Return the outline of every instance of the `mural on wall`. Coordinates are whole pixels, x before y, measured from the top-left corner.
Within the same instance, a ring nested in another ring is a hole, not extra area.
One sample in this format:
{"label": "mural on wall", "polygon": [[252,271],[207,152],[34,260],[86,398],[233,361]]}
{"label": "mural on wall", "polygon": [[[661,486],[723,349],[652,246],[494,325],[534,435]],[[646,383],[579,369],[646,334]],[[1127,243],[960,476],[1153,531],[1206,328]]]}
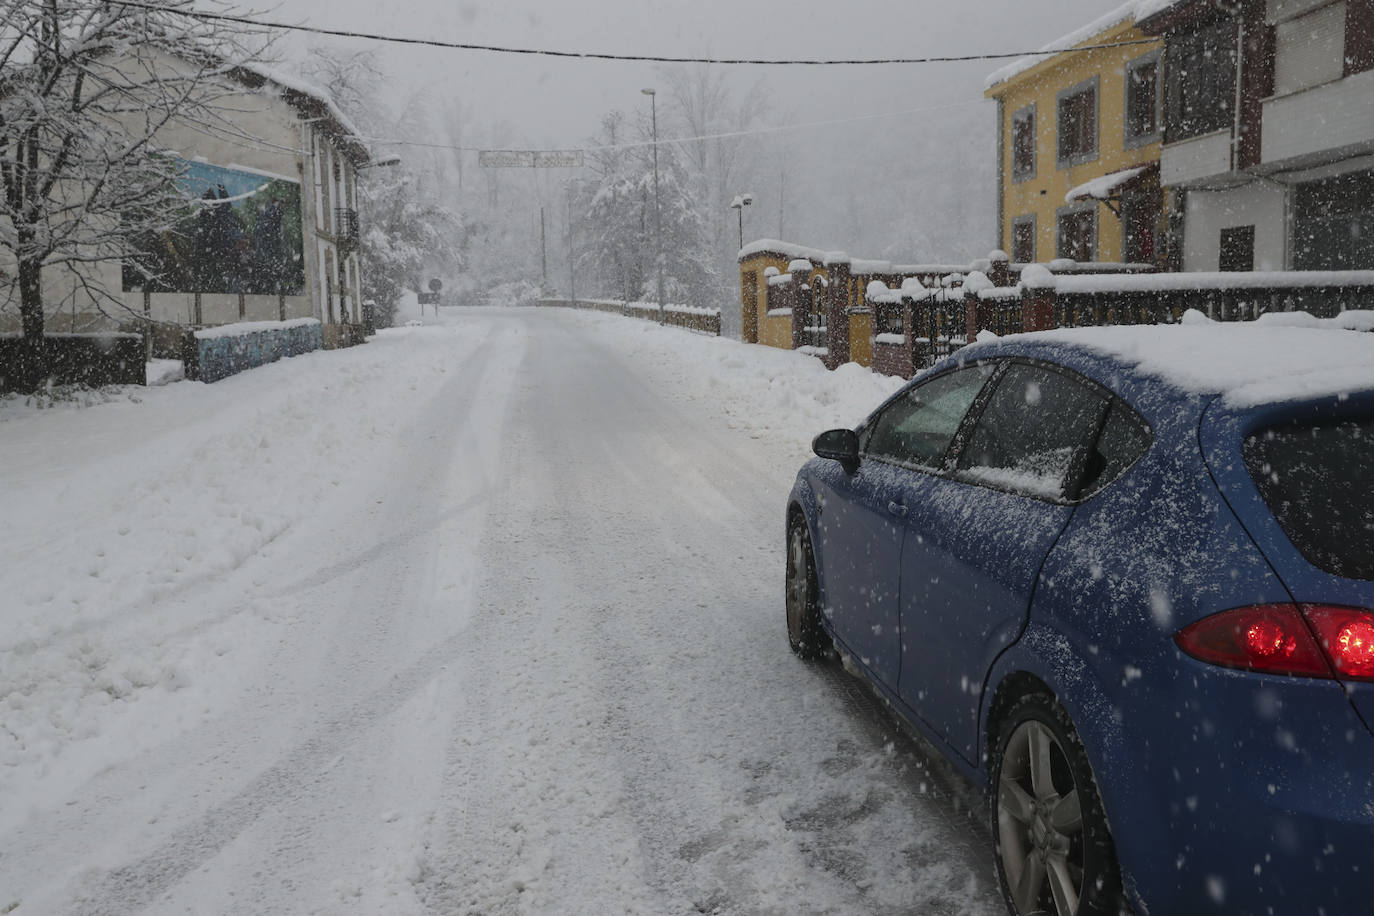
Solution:
{"label": "mural on wall", "polygon": [[171,227],[140,240],[141,255],[123,267],[124,291],[230,293],[299,295],[304,289],[304,273],[300,186],[298,182],[201,162],[180,160],[182,167],[179,183],[188,202]]}

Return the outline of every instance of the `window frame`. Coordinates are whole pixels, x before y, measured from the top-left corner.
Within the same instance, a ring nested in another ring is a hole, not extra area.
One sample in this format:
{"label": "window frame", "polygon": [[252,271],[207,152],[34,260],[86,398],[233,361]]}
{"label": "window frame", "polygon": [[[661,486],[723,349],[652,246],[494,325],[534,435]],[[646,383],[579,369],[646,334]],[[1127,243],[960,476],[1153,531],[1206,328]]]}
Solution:
{"label": "window frame", "polygon": [[[1166,38],[1164,78],[1164,103],[1163,138],[1165,144],[1177,143],[1215,133],[1234,131],[1234,112],[1239,55],[1237,26],[1235,20],[1222,16],[1192,30],[1173,34]],[[1203,118],[1195,114],[1185,119],[1182,109],[1185,100],[1202,101],[1204,93],[1215,93],[1222,104],[1216,107],[1217,115]],[[1189,60],[1194,57],[1207,59],[1210,63],[1201,73],[1185,81],[1184,74]],[[1223,86],[1216,78],[1224,66],[1230,71]],[[1194,89],[1193,93],[1184,93],[1185,86]],[[1219,62],[1224,56],[1228,61]]]}
{"label": "window frame", "polygon": [[[1038,152],[1038,139],[1036,119],[1036,104],[1033,102],[1011,113],[1009,143],[1011,154],[1011,179],[1013,183],[1021,183],[1035,178],[1037,174]],[[1029,122],[1030,147],[1029,152],[1030,159],[1029,165],[1023,168],[1018,166],[1017,125],[1022,122]]]}
{"label": "window frame", "polygon": [[[1100,76],[1094,75],[1088,79],[1059,91],[1056,96],[1055,124],[1056,128],[1056,167],[1060,170],[1095,161],[1099,158],[1101,143],[1101,113]],[[1065,154],[1064,107],[1067,102],[1090,93],[1092,97],[1091,109],[1092,113],[1091,149],[1076,151]]]}
{"label": "window frame", "polygon": [[[1090,263],[1096,261],[1099,248],[1100,221],[1098,214],[1098,201],[1094,199],[1058,208],[1055,215],[1055,258],[1070,258],[1081,263]],[[1073,254],[1066,253],[1063,241],[1064,236],[1062,219],[1069,216],[1076,216],[1090,212],[1092,219],[1091,237],[1089,241],[1090,257],[1086,259],[1073,257]]]}
{"label": "window frame", "polygon": [[[1037,247],[1037,219],[1035,213],[1017,215],[1012,218],[1010,226],[1011,260],[1017,263],[1033,263],[1035,259],[1035,251]],[[1027,259],[1018,259],[1016,249],[1016,230],[1023,226],[1030,226],[1031,256]]]}
{"label": "window frame", "polygon": [[[984,402],[1008,363],[1005,359],[971,360],[922,379],[918,385],[904,387],[872,413],[856,431],[859,442],[859,453],[862,461],[872,461],[889,466],[939,476],[947,476],[952,465],[953,456],[961,445],[961,437],[969,427],[970,417],[981,412]],[[869,449],[877,423],[883,418],[912,392],[954,373],[991,365],[991,371],[985,376],[983,384],[966,410],[938,462],[930,465],[900,460],[890,455],[870,453]]]}
{"label": "window frame", "polygon": [[[945,458],[946,469],[941,475],[968,485],[1007,493],[1055,505],[1077,505],[1095,497],[1127,474],[1153,448],[1153,429],[1137,410],[1104,385],[1067,366],[1031,357],[1009,357],[1003,359],[966,414]],[[1041,493],[1034,493],[976,478],[958,471],[957,464],[990,399],[1008,370],[1016,364],[1031,366],[1057,373],[1082,386],[1102,398],[1102,404],[1071,460],[1063,498],[1050,498]],[[1105,429],[1107,418],[1115,411],[1120,411],[1129,422],[1142,432],[1145,443],[1139,454],[1113,477],[1105,481],[1093,480],[1091,490],[1085,486],[1088,482],[1084,480],[1087,458],[1096,447]]]}
{"label": "window frame", "polygon": [[[1159,141],[1163,134],[1163,104],[1164,84],[1163,49],[1156,49],[1126,63],[1124,70],[1123,93],[1123,149],[1134,149]],[[1155,67],[1154,90],[1154,132],[1133,135],[1131,125],[1133,72],[1153,63]]]}

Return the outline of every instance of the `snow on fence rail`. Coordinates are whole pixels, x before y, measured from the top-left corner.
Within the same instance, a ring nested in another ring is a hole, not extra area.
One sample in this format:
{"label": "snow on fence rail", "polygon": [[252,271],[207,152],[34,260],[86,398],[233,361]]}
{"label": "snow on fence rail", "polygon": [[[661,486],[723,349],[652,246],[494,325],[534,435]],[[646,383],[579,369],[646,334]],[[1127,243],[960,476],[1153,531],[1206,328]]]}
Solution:
{"label": "snow on fence rail", "polygon": [[897,290],[878,280],[868,284],[866,300],[873,309],[873,363],[875,370],[909,376],[974,339],[984,330],[1000,335],[1055,328],[1177,323],[1191,309],[1217,321],[1267,320],[1290,324],[1317,324],[1363,331],[1374,330],[1374,271],[1346,271],[1056,275],[1042,265],[1027,265],[1016,284],[999,286],[977,271],[968,275],[960,285],[931,288],[910,277]]}
{"label": "snow on fence rail", "polygon": [[[573,300],[549,298],[538,299],[539,306],[589,309],[654,321],[659,321],[660,311],[657,303],[633,302],[605,299],[580,299]],[[666,304],[663,308],[663,320],[665,324],[684,328],[701,333],[719,336],[721,327],[720,309],[681,305]]]}

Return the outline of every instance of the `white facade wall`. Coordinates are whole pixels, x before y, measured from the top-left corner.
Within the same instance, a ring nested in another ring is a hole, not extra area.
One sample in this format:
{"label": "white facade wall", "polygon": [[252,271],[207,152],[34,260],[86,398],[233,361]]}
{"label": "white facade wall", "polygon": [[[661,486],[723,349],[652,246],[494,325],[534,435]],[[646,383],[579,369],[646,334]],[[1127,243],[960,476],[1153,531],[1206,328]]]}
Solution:
{"label": "white facade wall", "polygon": [[1161,183],[1167,186],[1177,186],[1213,178],[1230,173],[1232,166],[1232,131],[1229,128],[1163,146],[1161,152]]}
{"label": "white facade wall", "polygon": [[[154,146],[183,158],[293,181],[301,187],[302,250],[306,280],[301,295],[286,296],[216,293],[160,293],[124,292],[119,262],[103,262],[93,269],[97,283],[116,300],[99,302],[77,288],[70,273],[61,266],[44,270],[44,300],[52,303],[46,323],[49,331],[95,330],[146,316],[158,322],[215,325],[237,322],[315,317],[327,321],[323,279],[328,262],[333,262],[334,320],[361,321],[356,251],[348,255],[350,284],[343,297],[338,281],[339,260],[333,234],[333,213],[323,211],[319,197],[323,182],[333,183],[332,161],[338,159],[341,185],[354,186],[353,163],[337,151],[318,123],[307,120],[269,84],[261,90],[243,89],[218,102],[226,124],[210,127],[172,122],[159,129]],[[0,316],[0,330],[17,323],[17,304],[12,322],[9,315]],[[317,152],[332,163],[328,171],[318,168]],[[341,299],[349,300],[349,315],[342,316],[337,305]],[[166,57],[163,63],[172,70],[184,66],[174,58]],[[341,204],[356,209],[356,201],[350,196]]]}
{"label": "white facade wall", "polygon": [[1367,71],[1303,91],[1266,100],[1263,105],[1262,160],[1266,166],[1289,160],[1333,159],[1374,150],[1374,71]]}
{"label": "white facade wall", "polygon": [[1223,229],[1251,225],[1255,227],[1254,269],[1258,271],[1276,271],[1286,269],[1288,257],[1286,189],[1266,181],[1256,181],[1247,185],[1216,191],[1190,190],[1187,194],[1184,241],[1184,271],[1216,271],[1220,269],[1221,233]]}

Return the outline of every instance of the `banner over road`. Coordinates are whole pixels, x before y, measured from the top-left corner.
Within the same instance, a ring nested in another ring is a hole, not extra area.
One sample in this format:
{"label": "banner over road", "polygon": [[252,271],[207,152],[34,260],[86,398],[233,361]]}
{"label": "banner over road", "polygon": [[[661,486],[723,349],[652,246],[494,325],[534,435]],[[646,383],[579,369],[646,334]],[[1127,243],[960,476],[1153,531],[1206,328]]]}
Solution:
{"label": "banner over road", "polygon": [[584,163],[583,150],[560,150],[544,151],[522,150],[479,150],[479,165],[483,167],[510,168],[575,168],[582,167]]}

